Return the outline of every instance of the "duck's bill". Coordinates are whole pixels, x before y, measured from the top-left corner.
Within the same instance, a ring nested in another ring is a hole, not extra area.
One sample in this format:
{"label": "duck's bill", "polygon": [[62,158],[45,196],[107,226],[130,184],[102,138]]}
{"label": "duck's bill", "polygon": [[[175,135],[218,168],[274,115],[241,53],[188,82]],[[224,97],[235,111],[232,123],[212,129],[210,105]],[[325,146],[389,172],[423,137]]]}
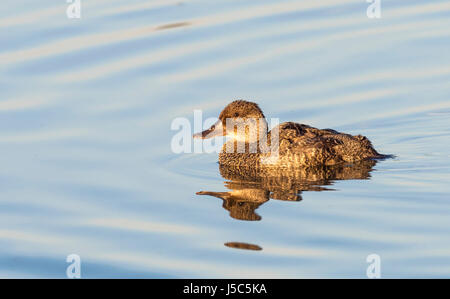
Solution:
{"label": "duck's bill", "polygon": [[193,135],[193,138],[205,139],[212,138],[218,136],[224,136],[224,132],[223,128],[222,123],[220,120],[218,121],[208,129],[203,131],[204,132],[200,132]]}

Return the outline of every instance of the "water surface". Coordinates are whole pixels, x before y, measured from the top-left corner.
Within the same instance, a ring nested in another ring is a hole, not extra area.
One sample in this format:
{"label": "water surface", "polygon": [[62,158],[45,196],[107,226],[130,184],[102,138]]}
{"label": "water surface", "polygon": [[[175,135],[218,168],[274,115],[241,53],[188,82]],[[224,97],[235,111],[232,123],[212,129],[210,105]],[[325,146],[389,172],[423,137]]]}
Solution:
{"label": "water surface", "polygon": [[[82,277],[287,277],[366,277],[366,257],[373,252],[381,256],[382,277],[448,277],[450,273],[450,5],[449,1],[418,1],[382,0],[382,19],[370,19],[366,17],[367,2],[353,0],[289,1],[247,0],[186,1],[82,0],[82,19],[66,19],[66,1],[20,1],[11,1],[0,9],[0,170],[0,277],[65,277],[67,255],[78,254],[82,262]],[[202,109],[205,117],[215,117],[229,101],[239,98],[257,101],[267,116],[368,136],[380,153],[395,154],[397,158],[381,161],[367,170],[367,175],[345,179],[331,178],[322,188],[335,190],[301,190],[301,201],[270,199],[254,209],[260,221],[232,218],[220,198],[195,194],[200,191],[231,192],[218,167],[216,154],[176,154],[171,151],[171,121],[178,116],[193,119],[193,109]]]}

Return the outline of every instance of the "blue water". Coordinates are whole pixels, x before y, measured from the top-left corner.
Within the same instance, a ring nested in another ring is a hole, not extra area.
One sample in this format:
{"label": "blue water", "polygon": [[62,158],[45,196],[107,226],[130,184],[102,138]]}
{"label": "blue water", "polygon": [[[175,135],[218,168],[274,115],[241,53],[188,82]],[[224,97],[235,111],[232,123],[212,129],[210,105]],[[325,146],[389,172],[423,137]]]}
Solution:
{"label": "blue water", "polygon": [[[67,2],[50,0],[33,1],[17,0],[0,7],[0,277],[66,277],[66,257],[72,253],[81,256],[81,277],[183,277],[187,278],[256,277],[366,277],[367,255],[374,253],[381,257],[381,277],[450,277],[450,3],[446,1],[416,1],[382,0],[381,19],[370,19],[365,15],[369,2],[350,0],[247,1],[239,0],[193,1],[82,0],[81,20],[66,18]],[[256,209],[261,221],[243,221],[230,217],[219,198],[195,195],[202,190],[229,192],[219,171],[216,154],[176,154],[171,151],[172,121],[179,116],[193,120],[193,109],[202,109],[204,117],[215,117],[229,101],[240,98],[258,102],[266,116],[368,136],[380,153],[394,154],[396,158],[378,162],[370,173],[370,179],[335,181],[325,192],[304,191],[300,203],[272,199]],[[223,246],[230,241],[257,245],[263,250],[244,250]]]}

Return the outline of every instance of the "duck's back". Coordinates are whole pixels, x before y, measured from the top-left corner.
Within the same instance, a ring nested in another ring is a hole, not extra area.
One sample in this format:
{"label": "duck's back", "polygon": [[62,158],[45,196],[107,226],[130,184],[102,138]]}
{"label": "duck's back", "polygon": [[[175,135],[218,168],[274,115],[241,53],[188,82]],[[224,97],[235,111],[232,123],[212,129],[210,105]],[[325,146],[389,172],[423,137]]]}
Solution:
{"label": "duck's back", "polygon": [[[354,136],[342,133],[329,129],[318,129],[307,125],[290,122],[285,122],[270,131],[267,137],[267,141],[270,145],[270,153],[252,152],[248,151],[248,147],[242,152],[236,151],[237,146],[235,141],[231,147],[234,151],[227,151],[227,143],[223,146],[222,151],[219,155],[219,164],[223,165],[249,167],[280,167],[285,168],[324,165],[333,165],[345,162],[354,162],[372,158],[383,158],[386,156],[381,155],[373,148],[371,143],[366,137],[359,135]],[[276,136],[275,131],[278,130],[278,142],[273,142],[272,137]]]}
{"label": "duck's back", "polygon": [[332,165],[344,162],[354,162],[371,158],[383,158],[373,147],[371,143],[366,137],[359,135],[354,136],[342,133],[329,129],[319,129],[311,127],[307,125],[290,122],[279,124],[278,128],[274,128],[269,134],[269,139],[274,130],[278,129],[279,135],[279,160],[277,164],[284,165],[296,165],[300,166],[305,165],[315,165],[319,164],[328,165]]}

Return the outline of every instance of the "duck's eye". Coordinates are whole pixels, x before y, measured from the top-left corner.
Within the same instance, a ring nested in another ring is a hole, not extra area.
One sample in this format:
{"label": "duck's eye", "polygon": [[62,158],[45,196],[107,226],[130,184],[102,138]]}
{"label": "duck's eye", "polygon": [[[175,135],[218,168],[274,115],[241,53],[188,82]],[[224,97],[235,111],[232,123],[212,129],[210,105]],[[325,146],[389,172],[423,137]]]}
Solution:
{"label": "duck's eye", "polygon": [[215,125],[212,125],[211,128],[213,131],[215,129]]}
{"label": "duck's eye", "polygon": [[234,117],[239,117],[239,113],[235,112],[237,113],[234,113]]}

